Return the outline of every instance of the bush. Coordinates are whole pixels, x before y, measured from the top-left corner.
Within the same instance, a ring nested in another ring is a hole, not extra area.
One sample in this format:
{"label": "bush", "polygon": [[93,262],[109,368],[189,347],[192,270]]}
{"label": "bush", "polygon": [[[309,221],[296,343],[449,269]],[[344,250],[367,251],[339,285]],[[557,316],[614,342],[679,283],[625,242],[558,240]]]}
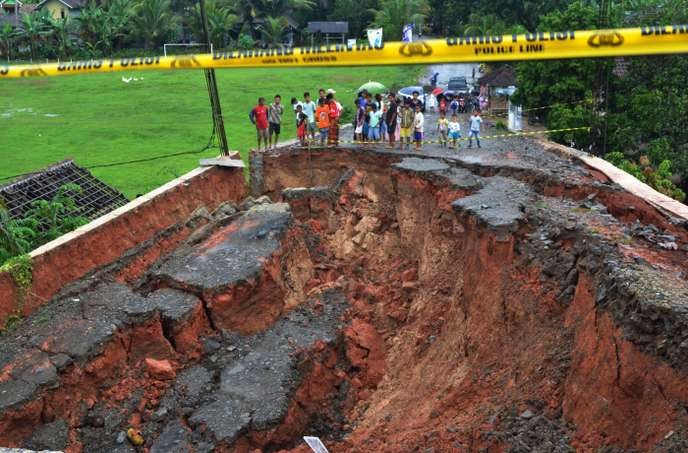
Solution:
{"label": "bush", "polygon": [[32,203],[32,207],[22,219],[12,219],[4,206],[0,205],[0,265],[14,257],[22,255],[75,229],[87,223],[88,219],[78,215],[79,210],[72,196],[82,192],[82,188],[75,184],[68,184],[61,187],[52,200],[37,200]]}
{"label": "bush", "polygon": [[672,163],[670,160],[662,160],[658,166],[654,169],[651,163],[651,159],[647,156],[641,156],[638,164],[627,159],[623,153],[617,151],[609,153],[604,156],[605,159],[622,170],[632,175],[641,181],[646,183],[658,191],[681,202],[685,200],[686,194],[672,182]]}

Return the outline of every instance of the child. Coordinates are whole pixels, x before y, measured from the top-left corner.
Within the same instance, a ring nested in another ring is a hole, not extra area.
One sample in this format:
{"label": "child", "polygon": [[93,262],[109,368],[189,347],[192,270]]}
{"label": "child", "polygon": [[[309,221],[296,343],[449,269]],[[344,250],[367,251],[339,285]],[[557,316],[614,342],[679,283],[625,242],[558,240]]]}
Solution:
{"label": "child", "polygon": [[455,115],[458,113],[459,106],[458,95],[454,95],[454,96],[450,104],[450,109],[452,110],[452,114]]}
{"label": "child", "polygon": [[469,120],[469,143],[468,148],[472,148],[472,138],[475,137],[477,143],[477,147],[481,149],[480,140],[480,132],[482,120],[480,116],[480,110],[475,110]]}
{"label": "child", "polygon": [[300,142],[301,146],[305,146],[308,130],[308,119],[307,114],[303,113],[301,105],[296,105],[296,114],[297,136]]}
{"label": "child", "polygon": [[328,103],[324,97],[319,99],[317,108],[315,114],[317,123],[320,133],[320,142],[321,146],[325,145],[325,141],[328,137],[330,121],[330,115]]}
{"label": "child", "polygon": [[372,142],[376,142],[380,140],[380,129],[379,125],[382,117],[382,113],[374,103],[371,107],[371,111],[369,115],[368,140]]}
{"label": "child", "polygon": [[414,118],[414,131],[415,149],[420,151],[421,147],[423,138],[424,126],[424,116],[420,105],[416,105],[415,110],[416,112]]}
{"label": "child", "polygon": [[441,147],[447,147],[447,142],[448,130],[449,120],[447,120],[444,112],[440,112],[439,118],[437,122],[437,129],[439,134]]}
{"label": "child", "polygon": [[440,95],[439,107],[439,111],[440,113],[444,112],[446,115],[447,109],[447,101],[445,96],[444,95]]}
{"label": "child", "polygon": [[303,113],[307,115],[309,124],[308,127],[311,138],[314,139],[315,137],[315,131],[316,121],[315,116],[316,104],[311,100],[311,96],[309,92],[304,92],[304,100],[302,106]]}
{"label": "child", "polygon": [[414,122],[414,113],[409,102],[405,99],[399,116],[400,118],[400,150],[403,149],[405,138],[406,140],[406,146],[407,150],[410,146],[411,140],[411,134]]}
{"label": "child", "polygon": [[449,138],[452,142],[451,149],[458,148],[458,141],[461,136],[460,129],[460,124],[458,120],[458,115],[452,115],[451,120],[448,124]]}

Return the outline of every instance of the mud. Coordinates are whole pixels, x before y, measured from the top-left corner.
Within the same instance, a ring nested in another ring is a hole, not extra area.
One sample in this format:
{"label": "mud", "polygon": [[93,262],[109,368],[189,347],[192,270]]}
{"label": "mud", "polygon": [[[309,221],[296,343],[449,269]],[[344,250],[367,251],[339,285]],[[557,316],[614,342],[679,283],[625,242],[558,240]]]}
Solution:
{"label": "mud", "polygon": [[[225,204],[211,212],[203,210],[125,252],[117,262],[91,271],[0,338],[0,445],[81,452],[307,452],[301,436],[318,435],[332,452],[595,451],[679,451],[687,444],[688,402],[688,329],[685,225],[663,216],[593,173],[526,140],[517,139],[481,150],[404,152],[375,149],[282,149],[252,156],[252,197],[239,205]],[[144,440],[139,447],[128,439],[132,433]],[[676,249],[661,246],[672,239]]]}

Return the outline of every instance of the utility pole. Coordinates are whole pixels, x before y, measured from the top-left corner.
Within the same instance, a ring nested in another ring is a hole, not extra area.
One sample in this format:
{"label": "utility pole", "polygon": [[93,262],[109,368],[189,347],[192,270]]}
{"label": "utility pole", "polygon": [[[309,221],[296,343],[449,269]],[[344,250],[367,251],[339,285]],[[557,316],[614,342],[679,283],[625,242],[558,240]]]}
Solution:
{"label": "utility pole", "polygon": [[[598,60],[595,100],[594,104],[597,117],[603,121],[599,126],[598,132],[602,140],[601,155],[605,155],[607,151],[608,115],[608,109],[610,94],[609,85],[612,59],[604,58]],[[601,0],[599,5],[598,16],[598,29],[606,29],[610,26],[609,22],[611,9],[611,0]]]}
{"label": "utility pole", "polygon": [[[220,102],[215,73],[214,69],[204,69],[212,112],[214,129],[219,141],[221,152],[223,156],[229,156],[229,151],[228,144],[225,130],[223,120]],[[200,6],[201,20],[207,49],[210,53],[210,37],[208,27],[208,23],[205,5],[205,0],[199,0]]]}

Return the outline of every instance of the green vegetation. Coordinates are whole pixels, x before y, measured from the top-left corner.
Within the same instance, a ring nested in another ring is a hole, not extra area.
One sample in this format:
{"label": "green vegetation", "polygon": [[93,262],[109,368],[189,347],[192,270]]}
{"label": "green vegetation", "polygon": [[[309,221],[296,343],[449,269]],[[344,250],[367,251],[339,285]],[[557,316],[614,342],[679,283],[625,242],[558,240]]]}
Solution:
{"label": "green vegetation", "polygon": [[[9,263],[10,268],[0,268],[0,270],[13,270],[22,260],[16,261],[18,257],[22,256],[34,249],[63,235],[87,223],[88,219],[78,216],[79,209],[72,196],[82,192],[80,185],[68,184],[61,187],[52,200],[38,200],[33,202],[30,209],[23,218],[17,219],[11,218],[5,208],[0,205],[0,264]],[[14,278],[20,287],[26,279],[23,273]]]}
{"label": "green vegetation", "polygon": [[11,314],[9,314],[5,320],[4,325],[0,327],[0,332],[4,332],[17,326],[21,321],[24,304],[24,300],[26,293],[31,287],[33,276],[33,269],[31,257],[26,254],[13,257],[0,266],[0,273],[9,273],[15,282],[18,290],[18,302],[17,306]]}
{"label": "green vegetation", "polygon": [[[207,144],[212,128],[211,114],[203,74],[199,71],[122,73],[19,80],[0,83],[0,130],[13,132],[3,135],[3,145],[0,149],[0,177],[29,172],[72,156],[78,165],[88,166],[147,158],[183,151],[198,151]],[[255,130],[248,119],[248,113],[260,95],[271,101],[273,95],[279,93],[287,107],[291,97],[302,98],[303,92],[308,91],[316,95],[319,88],[334,88],[340,101],[347,110],[353,108],[354,90],[369,80],[376,80],[390,87],[401,87],[415,82],[422,68],[412,67],[371,67],[338,69],[218,70],[217,75],[230,149],[239,150],[245,159],[249,148],[255,146]],[[117,188],[130,198],[149,191],[197,167],[199,158],[218,155],[216,148],[204,152],[127,165],[91,169],[95,175]],[[285,113],[282,139],[294,138],[295,132],[288,107]],[[123,84],[121,77],[135,77],[144,79]]]}
{"label": "green vegetation", "polygon": [[[538,112],[548,128],[554,129],[583,126],[591,126],[594,132],[569,132],[553,135],[554,139],[565,144],[574,142],[576,146],[605,156],[611,162],[667,195],[683,201],[688,182],[688,56],[677,56],[638,57],[625,59],[621,70],[613,70],[619,62],[611,59],[526,62],[517,65],[518,90],[512,100],[522,103],[526,109],[543,106],[554,106]],[[610,14],[610,27],[624,27],[671,23],[685,23],[688,19],[688,0],[639,0],[615,5]],[[590,29],[598,26],[599,12],[597,3],[583,0],[575,0],[561,10],[555,10],[541,17],[539,29]],[[606,105],[595,108],[593,100],[602,98],[604,91],[608,92]],[[601,73],[609,73],[609,85],[597,76]]]}

